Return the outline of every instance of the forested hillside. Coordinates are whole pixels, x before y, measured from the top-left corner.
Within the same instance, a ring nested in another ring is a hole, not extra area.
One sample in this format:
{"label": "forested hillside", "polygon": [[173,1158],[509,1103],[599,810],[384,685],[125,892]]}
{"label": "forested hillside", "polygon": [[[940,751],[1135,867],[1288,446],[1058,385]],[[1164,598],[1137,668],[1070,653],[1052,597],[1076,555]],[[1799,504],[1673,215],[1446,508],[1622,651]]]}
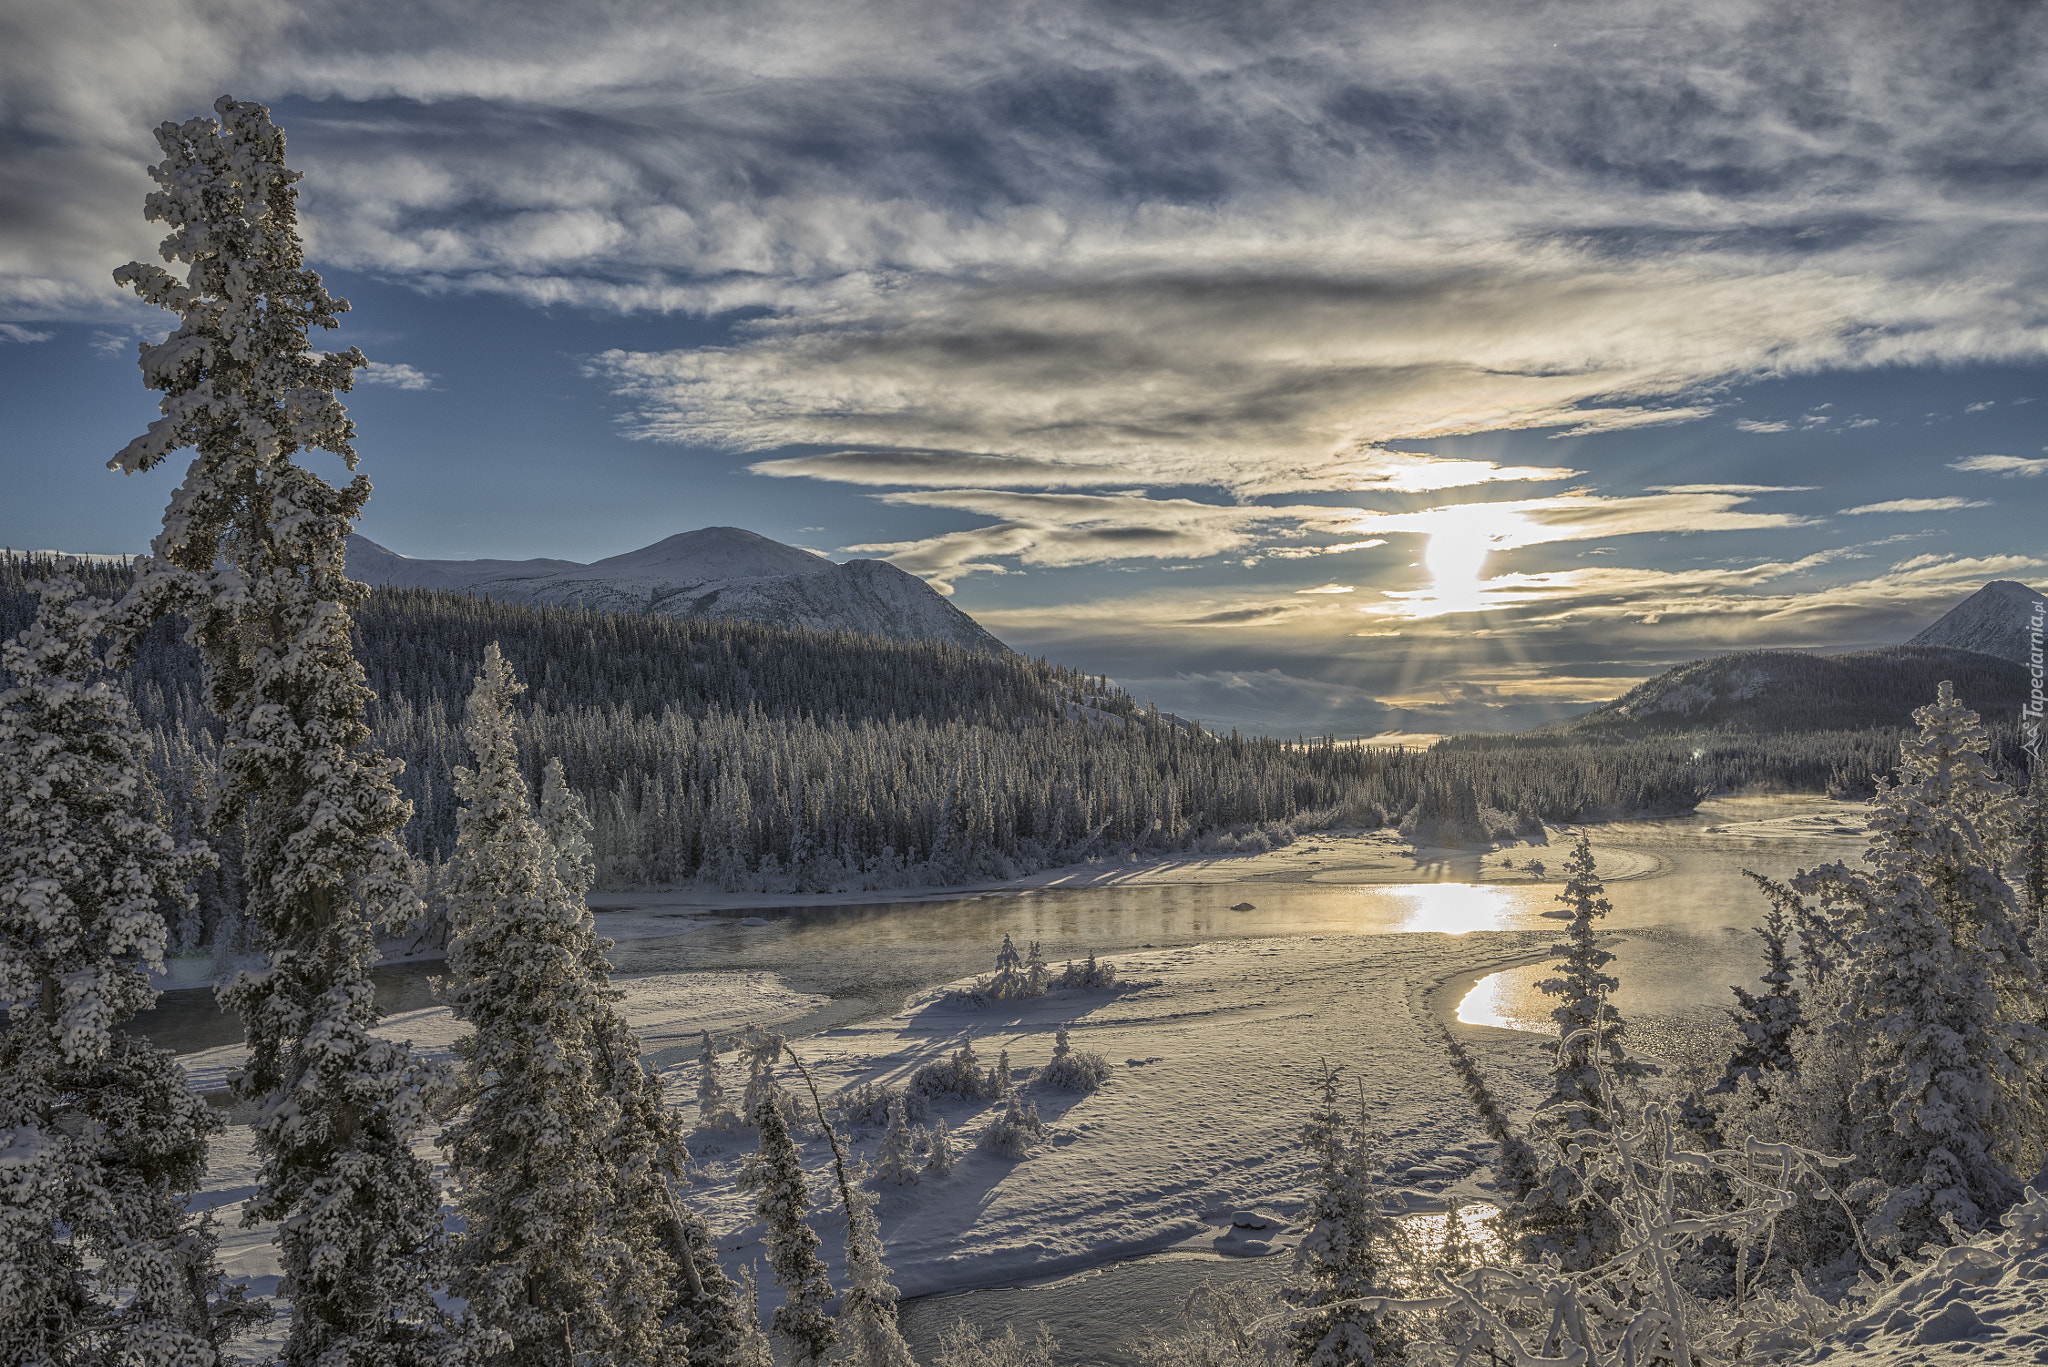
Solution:
{"label": "forested hillside", "polygon": [[[376,743],[406,763],[401,787],[416,809],[407,844],[429,868],[452,848],[461,710],[488,642],[496,641],[530,691],[522,763],[534,781],[551,755],[592,808],[602,882],[615,888],[702,879],[721,888],[798,891],[944,884],[999,878],[1078,859],[1163,852],[1201,842],[1220,849],[1264,848],[1310,826],[1398,824],[1419,840],[1458,842],[1540,831],[1540,822],[1689,809],[1712,791],[1759,784],[1861,793],[1896,761],[1897,735],[1879,730],[1752,737],[1717,733],[1608,744],[1571,737],[1461,737],[1425,751],[1217,736],[1148,708],[1104,681],[1049,663],[938,644],[795,630],[717,619],[681,619],[509,604],[427,589],[376,590],[358,616],[358,651],[380,700],[372,711]],[[197,829],[218,767],[217,730],[202,703],[196,654],[162,626],[144,640],[126,682],[155,738],[152,770],[173,828]],[[231,935],[240,898],[238,853],[230,835],[198,911],[179,930],[187,944]],[[33,616],[33,563],[0,557],[0,634],[18,632]],[[128,578],[122,566],[88,569],[95,592],[119,593]],[[1999,736],[2016,767],[2016,737]]]}

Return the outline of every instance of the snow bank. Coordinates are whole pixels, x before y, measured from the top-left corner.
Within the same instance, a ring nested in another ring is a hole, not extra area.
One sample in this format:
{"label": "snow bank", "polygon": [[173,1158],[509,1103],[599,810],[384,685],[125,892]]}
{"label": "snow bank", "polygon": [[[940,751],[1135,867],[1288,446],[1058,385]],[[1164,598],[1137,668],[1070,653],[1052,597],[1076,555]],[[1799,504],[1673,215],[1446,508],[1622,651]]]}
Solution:
{"label": "snow bank", "polygon": [[[750,1021],[773,1024],[798,1018],[826,1004],[828,997],[791,990],[773,972],[685,972],[615,976],[612,983],[626,993],[622,1006],[646,1053],[660,1058],[668,1051],[691,1047],[702,1029],[718,1033],[737,1029]],[[392,1014],[381,1021],[375,1033],[387,1038],[408,1040],[423,1056],[450,1059],[454,1042],[466,1028],[445,1006]],[[228,1074],[244,1065],[247,1055],[246,1045],[234,1044],[180,1056],[179,1060],[200,1093],[225,1091]]]}
{"label": "snow bank", "polygon": [[1941,1359],[1975,1363],[2048,1362],[2048,1196],[2029,1188],[2025,1200],[2004,1217],[2005,1228],[1936,1253],[1924,1267],[1879,1297],[1870,1308],[1795,1361],[1802,1363],[1828,1362],[1833,1367],[1883,1367]]}

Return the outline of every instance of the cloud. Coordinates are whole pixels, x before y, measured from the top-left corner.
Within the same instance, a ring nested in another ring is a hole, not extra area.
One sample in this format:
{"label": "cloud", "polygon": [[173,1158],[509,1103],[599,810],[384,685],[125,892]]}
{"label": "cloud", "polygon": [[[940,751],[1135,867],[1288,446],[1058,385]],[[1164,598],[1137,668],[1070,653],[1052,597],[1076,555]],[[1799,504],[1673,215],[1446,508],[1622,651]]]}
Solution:
{"label": "cloud", "polygon": [[1321,586],[1296,590],[1296,594],[1309,595],[1330,595],[1349,594],[1355,592],[1355,586],[1329,583]]}
{"label": "cloud", "polygon": [[1965,413],[1977,413],[1987,411],[1995,406],[1996,401],[1983,401],[1966,405]]}
{"label": "cloud", "polygon": [[52,340],[56,334],[51,332],[35,330],[17,324],[7,323],[0,323],[0,343],[25,344],[35,344]]}
{"label": "cloud", "polygon": [[1971,500],[1956,496],[1925,498],[1907,498],[1869,504],[1838,510],[1843,515],[1852,515],[1941,512],[1992,506],[1989,500]]}
{"label": "cloud", "polygon": [[1738,430],[1753,434],[1767,434],[1780,433],[1791,430],[1792,424],[1786,421],[1770,421],[1739,419],[1734,424]]}
{"label": "cloud", "polygon": [[371,361],[355,370],[355,384],[394,388],[405,391],[418,391],[432,389],[435,376],[406,363],[388,363]]}
{"label": "cloud", "polygon": [[1993,454],[1985,454],[1950,462],[1949,468],[1960,471],[1996,473],[2008,478],[2017,477],[2036,477],[2048,472],[2048,458],[2030,458]]}
{"label": "cloud", "polygon": [[1818,486],[1742,484],[1718,483],[1714,484],[1655,485],[1646,486],[1647,491],[1676,494],[1740,494],[1747,495],[1783,492],[1810,492]]}

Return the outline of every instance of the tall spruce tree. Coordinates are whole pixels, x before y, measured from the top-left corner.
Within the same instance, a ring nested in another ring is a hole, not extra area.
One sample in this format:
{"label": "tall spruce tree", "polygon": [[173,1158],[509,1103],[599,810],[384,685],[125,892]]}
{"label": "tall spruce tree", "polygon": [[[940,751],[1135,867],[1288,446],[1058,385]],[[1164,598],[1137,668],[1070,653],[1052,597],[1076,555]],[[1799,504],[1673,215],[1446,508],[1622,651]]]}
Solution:
{"label": "tall spruce tree", "polygon": [[1944,1215],[1974,1232],[2020,1195],[2020,1179],[2041,1163],[2048,1122],[2043,1093],[2048,1034],[2041,1026],[2041,978],[2023,939],[2019,898],[2003,874],[2003,852],[2012,848],[2017,803],[1990,772],[1984,727],[1944,681],[1934,704],[1916,711],[1920,734],[1902,743],[1899,778],[1873,798],[1866,872],[1838,864],[1806,872],[1792,882],[1797,891],[1818,896],[1846,937],[1846,952],[1836,976],[1840,1013],[1825,1026],[1825,1043],[1855,1080],[1849,1091],[1846,1140],[1857,1163],[1853,1195],[1871,1205],[1869,1232],[1890,1247],[1911,1250],[1944,1236]]}
{"label": "tall spruce tree", "polygon": [[771,1329],[786,1343],[792,1362],[815,1367],[839,1338],[838,1326],[825,1308],[833,1291],[817,1249],[821,1241],[807,1219],[812,1203],[799,1152],[785,1120],[779,1095],[763,1095],[753,1115],[760,1134],[758,1151],[744,1163],[739,1177],[741,1189],[756,1192],[755,1214],[765,1223],[765,1242],[774,1279],[784,1290],[786,1302],[771,1314]]}
{"label": "tall spruce tree", "polygon": [[1770,900],[1771,908],[1764,925],[1753,928],[1764,944],[1765,970],[1761,976],[1766,990],[1757,994],[1737,985],[1731,988],[1740,1006],[1728,1012],[1740,1036],[1712,1092],[1731,1093],[1745,1077],[1768,1098],[1797,1070],[1793,1039],[1806,1026],[1800,990],[1795,981],[1791,942],[1805,910],[1793,889],[1766,877],[1745,871]]}
{"label": "tall spruce tree", "polygon": [[203,845],[178,843],[146,814],[148,741],[125,694],[106,680],[96,646],[107,607],[66,576],[42,584],[38,620],[0,653],[14,686],[0,693],[0,999],[10,1003],[10,1023],[0,1035],[0,1362],[60,1364],[129,1363],[149,1367],[204,1367],[219,1360],[222,1342],[267,1310],[223,1289],[211,1228],[186,1214],[186,1200],[204,1177],[208,1138],[223,1127],[170,1054],[115,1028],[157,999],[147,974],[162,969],[167,932],[161,905],[192,905],[191,880],[212,858]]}
{"label": "tall spruce tree", "polygon": [[639,1065],[639,1045],[619,1013],[601,940],[584,899],[579,863],[556,842],[580,834],[583,825],[557,796],[553,833],[543,828],[519,765],[515,701],[523,689],[495,645],[487,650],[464,724],[475,767],[457,772],[459,837],[443,877],[450,925],[451,1005],[475,1030],[457,1044],[466,1112],[445,1132],[467,1229],[457,1242],[454,1290],[466,1299],[489,1361],[564,1367],[594,1359],[638,1362],[683,1358],[690,1328],[707,1348],[737,1311],[737,1298],[706,1253],[708,1240],[675,1196],[686,1156],[678,1123],[662,1107],[660,1083]]}
{"label": "tall spruce tree", "polygon": [[1567,885],[1557,897],[1561,910],[1545,914],[1569,920],[1566,939],[1551,950],[1563,958],[1554,966],[1560,976],[1539,982],[1539,990],[1561,1000],[1551,1014],[1559,1027],[1549,1095],[1537,1108],[1537,1130],[1553,1142],[1539,1150],[1555,1159],[1513,1214],[1526,1254],[1556,1253],[1571,1270],[1583,1270],[1610,1257],[1621,1231],[1611,1212],[1617,1193],[1601,1175],[1587,1144],[1598,1144],[1616,1125],[1614,1110],[1621,1100],[1614,1090],[1655,1070],[1628,1056],[1621,1042],[1625,1026],[1608,1001],[1619,980],[1603,971],[1614,956],[1598,947],[1595,924],[1610,911],[1588,838],[1582,831],[1566,861]]}
{"label": "tall spruce tree", "polygon": [[1391,1295],[1398,1261],[1399,1230],[1383,1208],[1380,1184],[1385,1167],[1361,1096],[1355,1109],[1344,1106],[1337,1068],[1325,1063],[1317,1083],[1320,1104],[1300,1134],[1316,1167],[1310,1204],[1303,1217],[1309,1229],[1296,1253],[1294,1268],[1300,1280],[1287,1297],[1303,1309],[1290,1330],[1297,1360],[1309,1367],[1359,1367],[1384,1359],[1401,1360],[1406,1338],[1398,1318],[1388,1312],[1350,1303],[1359,1299]]}
{"label": "tall spruce tree", "polygon": [[440,1198],[429,1163],[413,1154],[440,1071],[421,1067],[405,1045],[377,1039],[369,966],[376,956],[373,926],[407,924],[417,912],[408,858],[394,837],[410,815],[394,784],[400,766],[366,746],[369,691],[351,648],[351,613],[367,592],[344,575],[345,540],[371,489],[360,475],[338,489],[294,460],[301,452],[324,450],[354,469],[353,430],[339,401],[363,354],[313,352],[307,329],[333,326],[345,308],[304,265],[284,136],[261,105],[221,97],[213,117],[161,125],[146,218],[170,225],[161,257],[187,267],[183,280],[156,264],[129,263],[114,278],[180,320],[167,340],[140,348],[145,385],[163,392],[161,416],[109,463],[122,472],[148,471],[181,446],[197,451],[121,610],[129,638],[165,614],[183,615],[201,655],[206,701],[223,723],[214,825],[243,828],[249,916],[268,965],[239,975],[219,995],[245,1021],[251,1053],[236,1088],[260,1109],[254,1128],[262,1167],[246,1220],[275,1220],[292,1325],[282,1360],[291,1367],[389,1367],[444,1362],[445,1317],[430,1294],[441,1260]]}

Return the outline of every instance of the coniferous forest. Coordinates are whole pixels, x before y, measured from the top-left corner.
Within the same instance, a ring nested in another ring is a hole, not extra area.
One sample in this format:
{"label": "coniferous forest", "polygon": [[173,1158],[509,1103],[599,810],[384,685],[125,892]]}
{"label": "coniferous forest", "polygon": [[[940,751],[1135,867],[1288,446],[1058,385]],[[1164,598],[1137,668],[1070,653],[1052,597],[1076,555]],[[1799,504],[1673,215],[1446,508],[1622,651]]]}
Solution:
{"label": "coniferous forest", "polygon": [[[504,603],[441,590],[375,589],[356,617],[356,649],[376,698],[368,713],[375,747],[405,763],[397,785],[416,812],[403,837],[429,871],[454,849],[463,700],[493,641],[529,687],[520,763],[534,784],[551,757],[592,811],[599,887],[618,889],[702,880],[720,889],[798,892],[942,885],[1006,878],[1063,863],[1204,848],[1258,851],[1310,828],[1397,826],[1416,838],[1449,845],[1540,834],[1543,823],[1689,810],[1710,793],[1753,786],[1864,797],[1895,760],[1900,734],[1884,728],[1757,737],[1734,731],[1605,741],[1558,735],[1458,737],[1425,749],[1220,735],[1147,707],[1105,679],[1025,656],[993,656],[939,643],[795,630],[728,619],[685,619]],[[219,772],[219,723],[204,706],[198,653],[163,621],[142,637],[125,681],[151,738],[150,773],[174,834],[201,830]],[[233,832],[212,838],[222,863],[201,878],[200,904],[177,926],[176,942],[192,949],[235,934],[244,873]],[[13,635],[35,618],[31,584],[53,568],[29,558],[0,555],[0,634]],[[75,567],[92,591],[118,597],[132,576],[124,564]],[[2021,769],[2017,734],[2010,725],[1993,739],[2008,774]]]}

